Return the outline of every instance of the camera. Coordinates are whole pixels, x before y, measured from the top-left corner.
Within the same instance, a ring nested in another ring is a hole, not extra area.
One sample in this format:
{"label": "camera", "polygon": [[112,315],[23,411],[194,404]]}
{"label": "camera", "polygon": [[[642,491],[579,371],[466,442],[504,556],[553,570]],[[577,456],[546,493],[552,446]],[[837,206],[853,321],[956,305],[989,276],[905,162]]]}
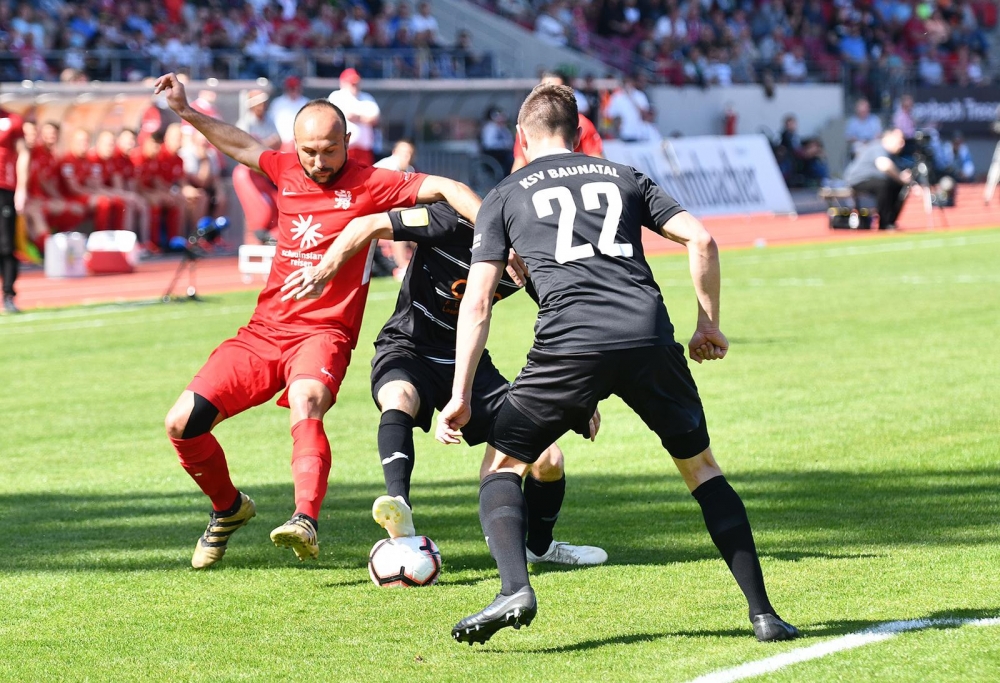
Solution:
{"label": "camera", "polygon": [[912,158],[913,162],[912,169],[914,183],[924,186],[935,185],[939,180],[935,165],[934,136],[926,130],[917,130],[914,135],[913,141]]}

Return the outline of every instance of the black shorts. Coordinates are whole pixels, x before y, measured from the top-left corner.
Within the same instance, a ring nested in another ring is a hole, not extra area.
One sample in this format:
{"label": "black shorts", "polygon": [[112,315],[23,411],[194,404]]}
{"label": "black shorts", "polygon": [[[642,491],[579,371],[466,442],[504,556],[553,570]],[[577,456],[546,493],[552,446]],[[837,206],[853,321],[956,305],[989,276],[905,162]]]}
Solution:
{"label": "black shorts", "polygon": [[[401,345],[390,343],[376,344],[376,354],[372,361],[371,384],[372,396],[379,409],[378,394],[383,386],[392,381],[406,381],[416,388],[421,404],[414,423],[426,432],[430,431],[434,409],[441,410],[451,398],[455,364],[435,362]],[[464,439],[470,445],[477,445],[487,441],[492,423],[496,416],[509,388],[509,383],[494,366],[488,352],[484,352],[474,377],[471,420],[462,429]]]}
{"label": "black shorts", "polygon": [[672,457],[680,459],[691,458],[709,447],[709,439],[703,409],[694,380],[689,371],[682,346],[676,343],[672,345],[569,354],[548,352],[534,348],[528,353],[528,363],[513,384],[495,421],[488,442],[501,452],[531,464],[551,444],[570,430],[586,435],[590,420],[599,402],[612,394],[619,396],[659,438]]}

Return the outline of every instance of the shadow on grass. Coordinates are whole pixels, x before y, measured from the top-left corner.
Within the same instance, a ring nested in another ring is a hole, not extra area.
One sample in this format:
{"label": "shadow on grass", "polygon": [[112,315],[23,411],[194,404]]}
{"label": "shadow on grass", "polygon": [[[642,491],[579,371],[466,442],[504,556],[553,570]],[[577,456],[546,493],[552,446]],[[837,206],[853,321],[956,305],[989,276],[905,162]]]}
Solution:
{"label": "shadow on grass", "polygon": [[[732,479],[748,508],[762,556],[781,561],[823,560],[844,561],[878,557],[881,547],[992,544],[999,540],[994,521],[1000,516],[1000,473],[986,468],[869,474],[843,471],[805,472],[766,471]],[[190,554],[207,518],[205,500],[196,492],[170,493],[66,494],[54,493],[0,495],[0,549],[0,571],[188,569]],[[570,475],[566,503],[555,534],[560,540],[598,545],[608,550],[611,565],[652,565],[717,559],[717,552],[705,532],[698,507],[676,476],[617,476]],[[476,485],[471,479],[420,483],[413,486],[418,529],[442,546],[446,570],[495,570],[480,531],[476,510]],[[381,492],[375,483],[349,484],[334,482],[330,487],[320,526],[321,560],[313,568],[364,568],[370,548],[384,533],[369,519],[370,502]],[[258,505],[258,517],[234,537],[222,567],[284,567],[297,562],[271,545],[266,535],[291,514],[291,485],[265,485],[248,489]],[[534,566],[535,574],[555,571],[548,566]]]}
{"label": "shadow on grass", "polygon": [[[561,653],[591,650],[612,646],[651,642],[663,639],[683,637],[708,638],[726,638],[745,639],[752,638],[753,633],[749,623],[746,629],[698,630],[685,630],[630,634],[591,639],[569,644],[526,650],[535,653]],[[892,621],[963,619],[970,620],[992,618],[1000,616],[1000,608],[986,610],[978,609],[957,609],[920,616],[903,615],[887,621],[857,620],[844,620],[801,626],[801,642],[816,638],[839,636],[874,628]],[[926,628],[942,629],[959,628],[962,624],[948,623],[930,624]]]}

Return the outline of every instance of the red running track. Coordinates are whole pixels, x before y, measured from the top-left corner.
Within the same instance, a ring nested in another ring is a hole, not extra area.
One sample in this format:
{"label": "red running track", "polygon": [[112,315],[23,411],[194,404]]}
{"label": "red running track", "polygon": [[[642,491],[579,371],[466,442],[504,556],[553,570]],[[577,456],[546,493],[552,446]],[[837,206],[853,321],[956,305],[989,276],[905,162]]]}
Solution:
{"label": "red running track", "polygon": [[[135,273],[70,279],[48,279],[40,270],[24,273],[18,281],[18,305],[24,310],[41,308],[159,298],[164,294],[180,261],[165,259],[140,264]],[[812,214],[793,218],[767,215],[706,219],[704,223],[722,248],[743,248],[755,246],[866,239],[887,233],[874,231],[829,230],[826,214]],[[960,186],[957,205],[951,208],[932,210],[933,226],[930,226],[919,197],[911,195],[899,221],[900,228],[894,235],[961,229],[1000,227],[1000,201],[986,207],[982,201],[983,185]],[[263,282],[259,275],[246,284],[238,272],[236,257],[221,257],[197,261],[196,286],[199,294],[208,295],[239,290],[260,289]],[[644,245],[649,254],[680,251],[682,247],[645,230]],[[174,290],[175,295],[183,296],[188,285],[188,274],[183,273]]]}

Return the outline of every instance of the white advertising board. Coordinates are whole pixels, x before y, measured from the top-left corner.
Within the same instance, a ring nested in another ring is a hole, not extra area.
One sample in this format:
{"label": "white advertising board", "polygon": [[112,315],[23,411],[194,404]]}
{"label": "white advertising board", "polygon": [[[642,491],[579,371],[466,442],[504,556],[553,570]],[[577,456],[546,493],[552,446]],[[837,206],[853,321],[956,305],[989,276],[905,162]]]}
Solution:
{"label": "white advertising board", "polygon": [[604,142],[604,154],[610,160],[632,166],[646,174],[686,209],[697,216],[713,216],[760,213],[794,214],[794,205],[767,139],[764,135],[740,135],[736,136],[704,136],[670,139],[659,142],[633,143],[610,141]]}

